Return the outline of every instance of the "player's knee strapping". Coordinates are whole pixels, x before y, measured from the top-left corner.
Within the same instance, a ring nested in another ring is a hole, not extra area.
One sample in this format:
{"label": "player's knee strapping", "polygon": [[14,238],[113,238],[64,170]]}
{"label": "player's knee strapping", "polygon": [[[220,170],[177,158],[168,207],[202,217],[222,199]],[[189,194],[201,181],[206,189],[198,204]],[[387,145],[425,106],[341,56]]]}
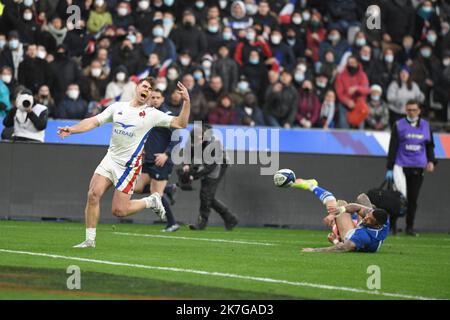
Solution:
{"label": "player's knee strapping", "polygon": [[332,200],[336,200],[336,199],[332,193],[322,188],[317,186],[312,190],[313,192],[320,201],[324,204],[327,204],[325,203]]}

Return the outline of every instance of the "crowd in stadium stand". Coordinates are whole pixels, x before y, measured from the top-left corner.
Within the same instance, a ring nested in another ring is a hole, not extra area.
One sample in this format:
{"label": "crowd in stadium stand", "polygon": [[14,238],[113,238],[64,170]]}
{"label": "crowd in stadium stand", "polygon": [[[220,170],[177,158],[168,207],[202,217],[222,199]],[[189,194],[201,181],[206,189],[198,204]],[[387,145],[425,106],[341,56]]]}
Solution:
{"label": "crowd in stadium stand", "polygon": [[[0,117],[4,117],[13,104],[15,95],[24,87],[32,91],[36,102],[47,106],[49,118],[80,119],[97,114],[113,102],[131,100],[138,80],[149,75],[156,78],[156,87],[164,92],[169,109],[175,112],[180,108],[180,99],[175,90],[177,81],[181,81],[189,90],[192,102],[191,121],[202,120],[211,124],[311,128],[348,128],[374,130],[388,130],[396,120],[405,115],[405,103],[414,98],[422,103],[424,116],[432,121],[447,124],[450,92],[450,0],[290,0],[205,1],[201,0],[139,0],[123,1],[109,0],[1,0],[0,8]],[[367,8],[375,3],[382,12],[367,14]]]}

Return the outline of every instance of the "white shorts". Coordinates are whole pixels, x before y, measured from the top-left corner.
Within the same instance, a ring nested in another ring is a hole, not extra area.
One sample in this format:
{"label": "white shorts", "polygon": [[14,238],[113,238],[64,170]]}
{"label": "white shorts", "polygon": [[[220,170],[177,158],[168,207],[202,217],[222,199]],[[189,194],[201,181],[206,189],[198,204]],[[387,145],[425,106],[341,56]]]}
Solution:
{"label": "white shorts", "polygon": [[354,234],[357,229],[355,227],[354,229],[350,229],[345,236],[345,240],[350,240],[351,238]]}
{"label": "white shorts", "polygon": [[106,155],[96,169],[95,173],[107,178],[113,183],[115,188],[120,191],[127,194],[133,194],[135,185],[142,168],[141,161],[136,161],[136,163],[133,167],[129,167],[121,165],[114,161],[110,157],[108,153]]}

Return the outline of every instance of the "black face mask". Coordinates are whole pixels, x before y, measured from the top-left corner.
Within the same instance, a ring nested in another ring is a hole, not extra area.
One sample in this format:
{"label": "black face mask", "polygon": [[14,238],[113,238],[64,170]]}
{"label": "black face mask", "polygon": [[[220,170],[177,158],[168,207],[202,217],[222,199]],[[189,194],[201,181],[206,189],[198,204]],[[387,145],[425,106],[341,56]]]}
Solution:
{"label": "black face mask", "polygon": [[347,66],[347,70],[351,75],[355,75],[358,71],[358,67],[355,67]]}
{"label": "black face mask", "polygon": [[194,24],[190,21],[185,22],[183,23],[186,28],[192,28]]}

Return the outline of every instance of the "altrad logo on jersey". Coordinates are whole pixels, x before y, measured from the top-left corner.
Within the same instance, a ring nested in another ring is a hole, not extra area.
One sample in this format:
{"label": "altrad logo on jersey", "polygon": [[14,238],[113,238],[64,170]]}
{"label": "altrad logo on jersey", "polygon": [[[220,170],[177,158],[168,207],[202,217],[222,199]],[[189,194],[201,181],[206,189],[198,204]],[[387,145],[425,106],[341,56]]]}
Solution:
{"label": "altrad logo on jersey", "polygon": [[117,122],[115,123],[119,125],[123,128],[121,129],[114,128],[114,133],[130,137],[130,138],[135,136],[133,132],[125,131],[129,128],[136,127],[135,125],[128,125],[121,122]]}

